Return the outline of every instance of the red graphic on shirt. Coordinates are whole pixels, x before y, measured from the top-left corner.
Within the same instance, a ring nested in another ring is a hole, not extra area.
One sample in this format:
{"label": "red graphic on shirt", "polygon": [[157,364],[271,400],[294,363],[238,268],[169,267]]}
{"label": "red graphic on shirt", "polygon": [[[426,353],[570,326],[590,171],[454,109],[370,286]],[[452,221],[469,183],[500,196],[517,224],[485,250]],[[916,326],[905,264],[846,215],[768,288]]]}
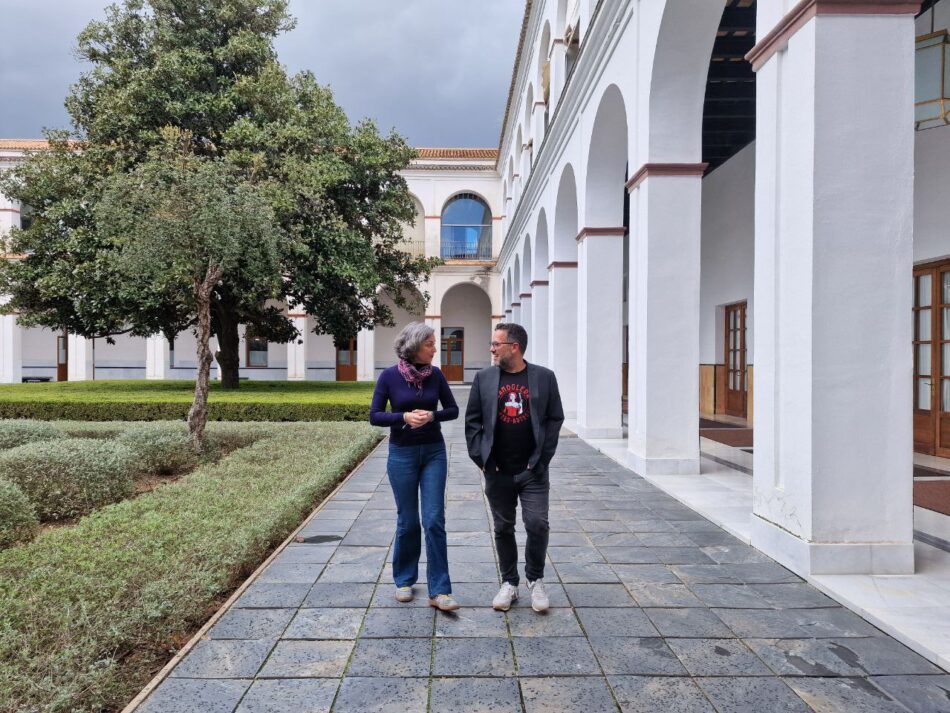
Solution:
{"label": "red graphic on shirt", "polygon": [[527,387],[519,384],[511,384],[500,387],[499,392],[499,420],[506,424],[521,424],[530,418],[530,393]]}

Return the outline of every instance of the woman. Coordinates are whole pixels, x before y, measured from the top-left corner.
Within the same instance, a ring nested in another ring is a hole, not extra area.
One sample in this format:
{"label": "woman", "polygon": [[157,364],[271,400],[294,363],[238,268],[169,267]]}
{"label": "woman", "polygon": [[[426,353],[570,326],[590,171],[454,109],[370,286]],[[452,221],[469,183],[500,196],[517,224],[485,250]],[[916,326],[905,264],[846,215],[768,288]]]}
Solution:
{"label": "woman", "polygon": [[[397,505],[397,527],[393,555],[393,575],[396,586],[395,598],[402,603],[413,599],[412,587],[418,579],[418,564],[421,547],[421,530],[425,532],[429,604],[443,611],[454,611],[460,606],[452,596],[448,565],[444,510],[447,458],[440,422],[458,418],[459,410],[445,377],[432,363],[436,350],[434,329],[420,322],[412,322],[403,329],[393,343],[399,362],[384,370],[377,380],[370,411],[370,423],[379,426],[391,426],[387,470]],[[420,529],[419,504],[421,494],[422,520]],[[392,411],[385,411],[388,401]]]}

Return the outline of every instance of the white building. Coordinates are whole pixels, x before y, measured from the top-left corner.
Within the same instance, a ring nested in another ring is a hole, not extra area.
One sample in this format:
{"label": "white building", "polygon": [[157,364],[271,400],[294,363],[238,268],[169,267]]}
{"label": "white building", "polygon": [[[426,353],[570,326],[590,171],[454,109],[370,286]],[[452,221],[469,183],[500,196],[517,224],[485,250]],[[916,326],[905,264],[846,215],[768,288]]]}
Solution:
{"label": "white building", "polygon": [[[950,457],[950,370],[950,202],[943,196],[950,169],[950,127],[915,131],[915,66],[930,60],[915,49],[915,37],[950,26],[950,3],[901,0],[528,0],[498,150],[424,149],[405,174],[419,215],[409,237],[414,249],[448,258],[424,287],[433,297],[424,315],[399,314],[399,323],[422,316],[444,336],[440,361],[451,379],[461,381],[486,364],[491,321],[504,318],[523,323],[531,334],[527,358],[555,369],[568,415],[581,438],[623,440],[625,461],[642,475],[700,473],[699,414],[755,425],[751,541],[800,573],[913,573],[913,452]],[[163,340],[119,340],[115,347],[18,327],[5,317],[0,332],[0,380],[11,382],[29,376],[57,377],[57,356],[69,355],[57,378],[191,377],[193,338],[183,335],[171,356]],[[350,352],[306,330],[306,315],[292,315],[308,335],[304,345],[245,345],[241,376],[275,379],[369,379],[391,360],[392,328],[363,332]],[[0,161],[15,160],[21,142],[0,142]],[[7,226],[21,218],[9,204],[0,213]],[[916,94],[928,93],[924,72]]]}

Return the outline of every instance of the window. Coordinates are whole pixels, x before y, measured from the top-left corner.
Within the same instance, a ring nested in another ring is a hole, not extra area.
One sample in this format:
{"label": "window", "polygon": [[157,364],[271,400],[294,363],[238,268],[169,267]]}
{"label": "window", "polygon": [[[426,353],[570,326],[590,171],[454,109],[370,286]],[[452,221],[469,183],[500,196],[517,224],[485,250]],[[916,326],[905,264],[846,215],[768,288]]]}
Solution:
{"label": "window", "polygon": [[248,367],[268,367],[268,343],[266,339],[254,336],[252,332],[248,330],[245,336],[247,347],[247,357],[246,362]]}
{"label": "window", "polygon": [[482,199],[472,193],[463,193],[454,197],[446,206],[442,214],[441,237],[441,258],[446,259],[490,260],[492,256],[492,218],[490,209]]}

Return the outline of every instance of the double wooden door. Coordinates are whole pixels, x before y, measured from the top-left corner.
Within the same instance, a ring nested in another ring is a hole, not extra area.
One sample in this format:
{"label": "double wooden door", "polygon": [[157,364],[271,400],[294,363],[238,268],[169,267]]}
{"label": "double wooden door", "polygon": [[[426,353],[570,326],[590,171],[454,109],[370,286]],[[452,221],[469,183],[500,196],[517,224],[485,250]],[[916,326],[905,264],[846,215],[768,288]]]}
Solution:
{"label": "double wooden door", "polygon": [[464,382],[464,328],[442,328],[442,364],[441,369],[447,381],[454,382]]}
{"label": "double wooden door", "polygon": [[726,414],[745,418],[747,415],[748,381],[746,341],[746,302],[725,306],[725,370],[726,374],[725,409]]}
{"label": "double wooden door", "polygon": [[914,309],[914,451],[950,458],[950,260],[941,263],[914,269],[915,302]]}
{"label": "double wooden door", "polygon": [[357,381],[357,346],[356,339],[351,339],[346,343],[337,347],[336,354],[336,381]]}

